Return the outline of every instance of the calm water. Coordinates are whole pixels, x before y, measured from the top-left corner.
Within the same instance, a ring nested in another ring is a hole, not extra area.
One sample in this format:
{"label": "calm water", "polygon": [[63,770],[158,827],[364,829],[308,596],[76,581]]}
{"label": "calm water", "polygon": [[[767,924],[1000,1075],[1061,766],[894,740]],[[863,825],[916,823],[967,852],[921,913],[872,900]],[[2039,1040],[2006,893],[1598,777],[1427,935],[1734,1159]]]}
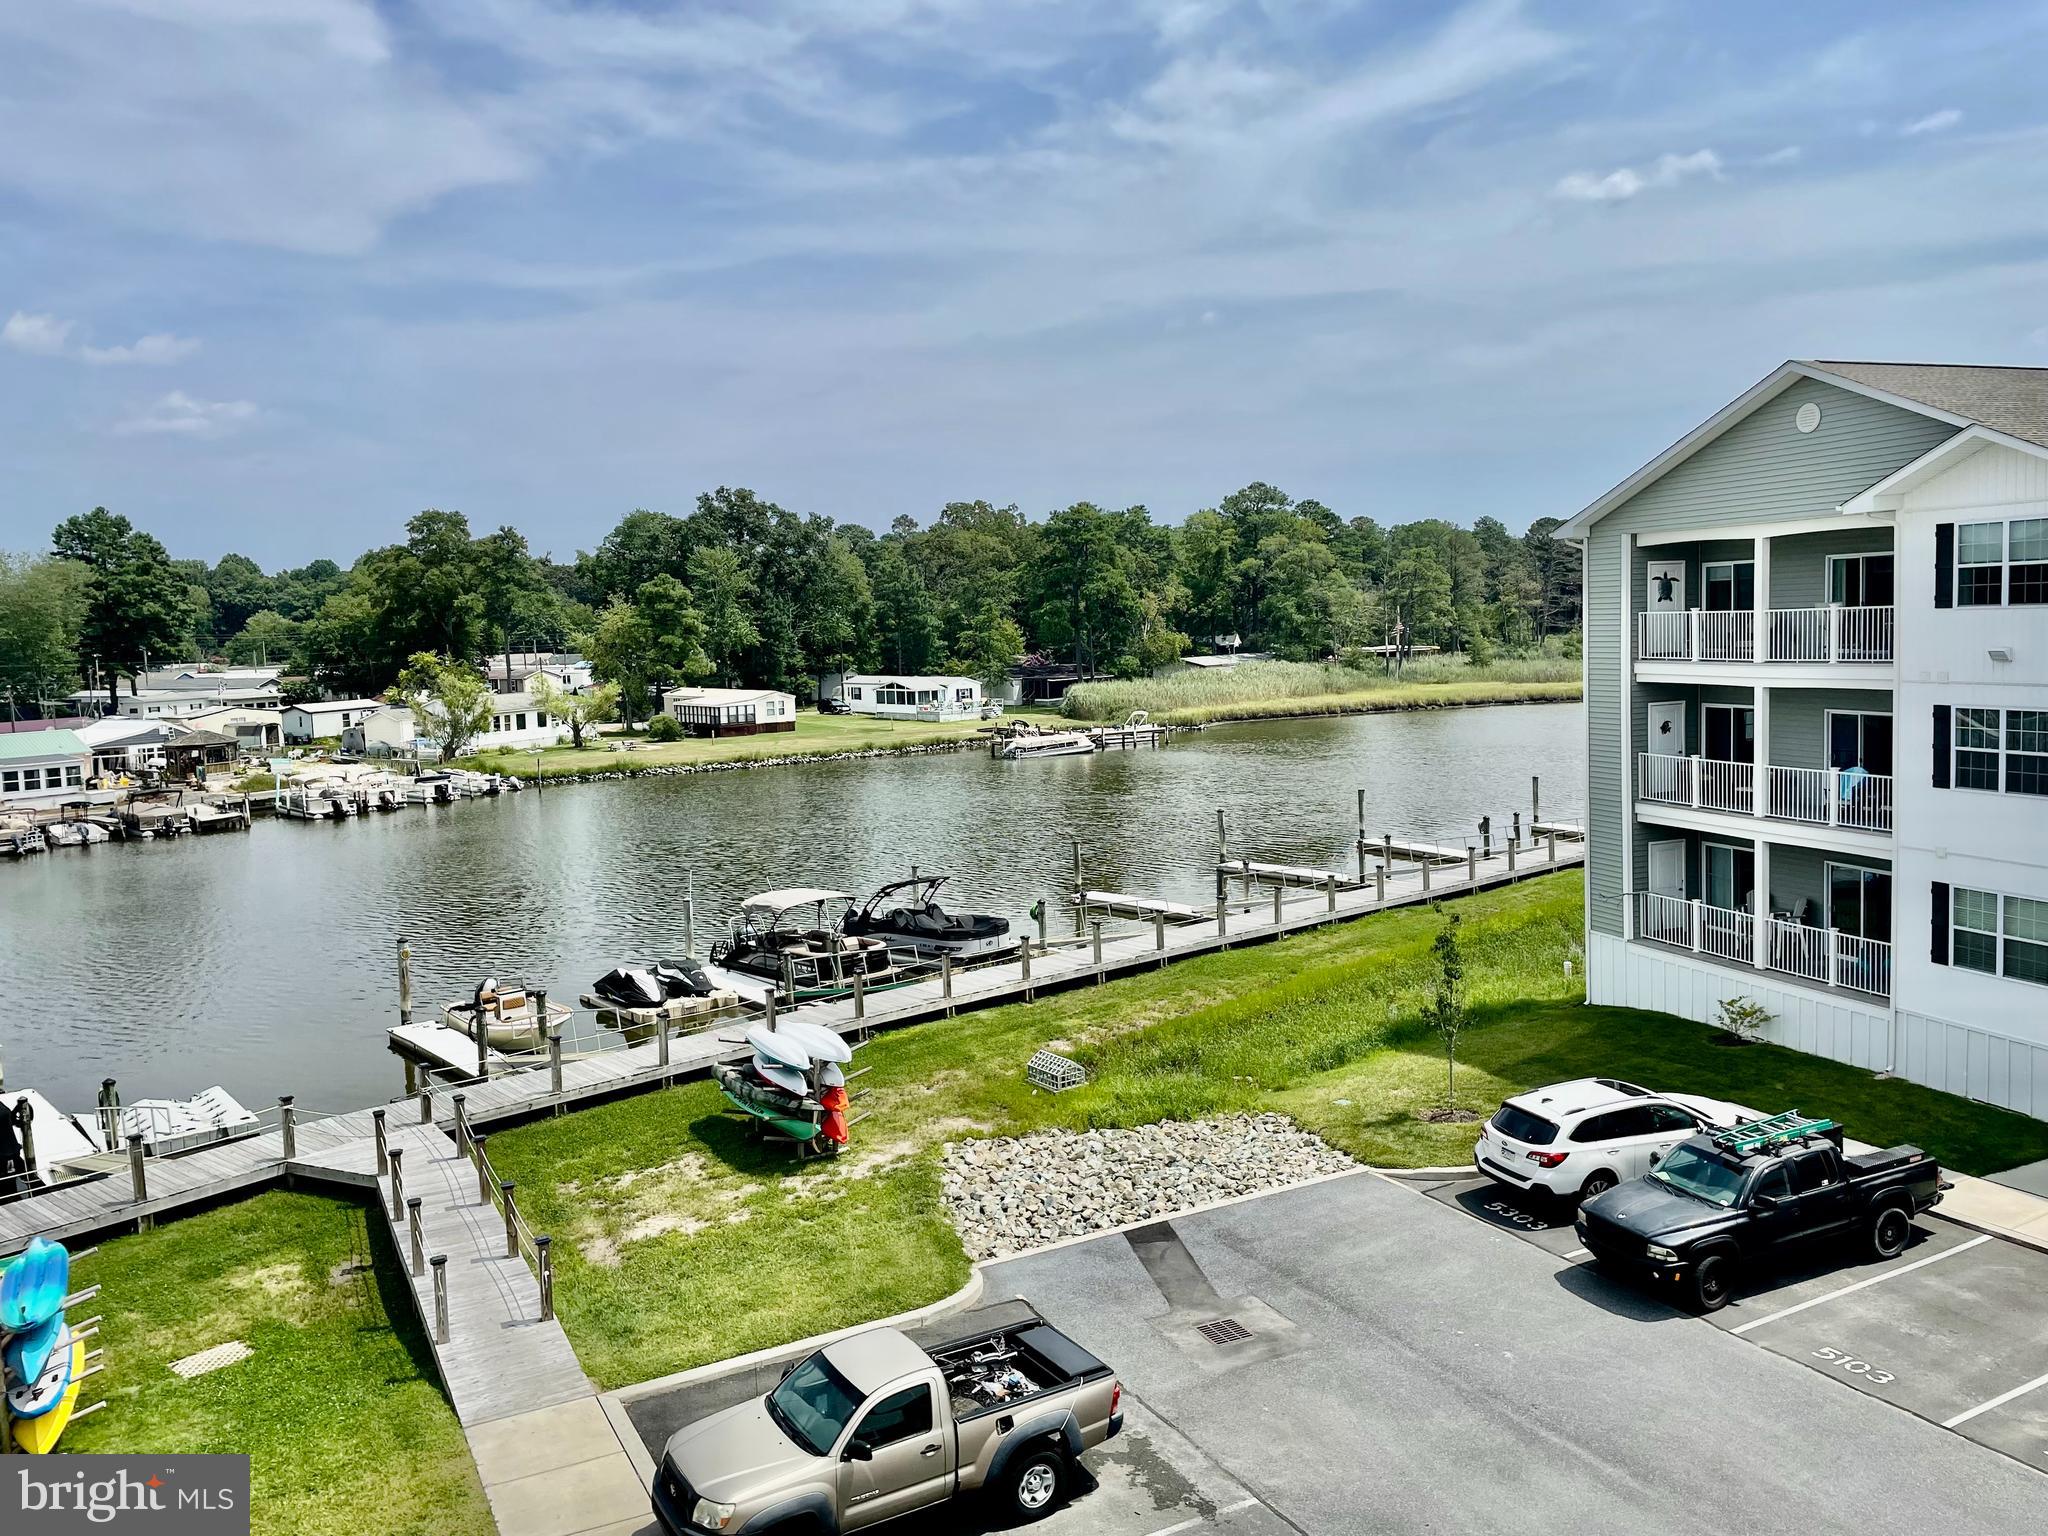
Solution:
{"label": "calm water", "polygon": [[1168,749],[1004,764],[977,752],[570,786],[335,824],[258,821],[250,833],[56,851],[0,870],[0,1056],[11,1086],[36,1086],[65,1107],[87,1107],[102,1076],[117,1076],[125,1096],[182,1096],[218,1081],[255,1108],[289,1091],[311,1112],[358,1107],[398,1093],[403,1076],[382,1035],[396,1019],[395,940],[405,934],[414,946],[416,1015],[469,991],[484,972],[519,977],[571,1002],[612,964],[680,949],[682,898],[694,892],[700,950],[720,931],[739,897],[780,885],[819,884],[862,893],[917,867],[954,873],[949,904],[1023,919],[1034,899],[1063,896],[1077,838],[1089,885],[1197,901],[1212,897],[1216,808],[1226,810],[1233,850],[1268,860],[1348,867],[1358,787],[1367,789],[1367,829],[1462,839],[1482,813],[1504,831],[1512,808],[1528,809],[1529,775],[1542,775],[1545,815],[1577,817],[1584,801],[1582,708],[1560,704],[1235,726],[1182,735]]}

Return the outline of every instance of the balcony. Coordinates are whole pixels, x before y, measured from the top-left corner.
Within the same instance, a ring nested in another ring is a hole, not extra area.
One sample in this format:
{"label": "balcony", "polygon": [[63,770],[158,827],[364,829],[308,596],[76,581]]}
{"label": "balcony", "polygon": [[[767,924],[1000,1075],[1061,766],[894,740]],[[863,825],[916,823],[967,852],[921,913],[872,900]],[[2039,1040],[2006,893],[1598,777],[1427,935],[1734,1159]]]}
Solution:
{"label": "balcony", "polygon": [[[1788,975],[1812,983],[1889,999],[1892,982],[1892,945],[1887,941],[1802,924],[1774,916],[1759,924],[1751,913],[1711,906],[1702,901],[1639,891],[1635,895],[1636,937],[1724,961]],[[1766,948],[1760,963],[1758,942]]]}
{"label": "balcony", "polygon": [[1763,798],[1759,801],[1757,764],[1696,757],[1639,753],[1637,801],[1825,827],[1889,834],[1893,829],[1893,778],[1851,769],[1770,766],[1764,769]]}
{"label": "balcony", "polygon": [[[1638,614],[1637,660],[1656,662],[1857,664],[1889,664],[1893,659],[1894,608],[1888,605],[1865,607],[1834,606],[1798,609],[1708,611],[1699,609]],[[1762,621],[1762,646],[1758,644],[1759,616]]]}

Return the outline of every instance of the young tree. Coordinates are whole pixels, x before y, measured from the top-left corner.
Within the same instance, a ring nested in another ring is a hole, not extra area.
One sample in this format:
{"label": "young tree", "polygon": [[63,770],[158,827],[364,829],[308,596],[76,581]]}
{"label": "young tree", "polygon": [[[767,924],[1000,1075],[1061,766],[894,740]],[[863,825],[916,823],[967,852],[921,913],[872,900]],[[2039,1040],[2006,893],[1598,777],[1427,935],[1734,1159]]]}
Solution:
{"label": "young tree", "polygon": [[144,670],[150,650],[167,660],[190,623],[186,587],[159,541],[101,506],[65,521],[54,530],[53,547],[59,557],[85,565],[91,572],[78,642],[81,664],[97,661],[107,686],[110,711],[118,709],[118,679],[123,674],[133,677]]}
{"label": "young tree", "polygon": [[632,603],[646,627],[649,642],[650,680],[655,689],[665,690],[680,681],[699,679],[714,669],[705,649],[706,629],[688,588],[673,575],[661,575],[642,585]]}
{"label": "young tree", "polygon": [[0,555],[0,688],[10,695],[14,706],[60,698],[76,686],[80,631],[88,608],[89,570],[79,563],[42,557]]}
{"label": "young tree", "polygon": [[900,538],[894,535],[876,545],[870,577],[882,662],[903,673],[925,672],[936,654],[940,638],[940,618],[921,572],[905,554]]}
{"label": "young tree", "polygon": [[618,710],[628,729],[644,714],[648,690],[657,672],[656,641],[645,618],[633,604],[615,597],[599,616],[591,630],[574,638],[577,647],[591,663],[595,676],[618,686]]}
{"label": "young tree", "polygon": [[1023,653],[1024,639],[1021,629],[994,601],[986,601],[958,634],[950,664],[963,675],[975,678],[992,694],[1006,682],[1009,669]]}
{"label": "young tree", "polygon": [[274,611],[265,609],[252,614],[244,625],[227,643],[226,653],[229,660],[239,665],[290,665],[300,647],[302,626]]}
{"label": "young tree", "polygon": [[720,682],[730,685],[738,683],[740,656],[761,639],[760,633],[744,604],[754,587],[737,557],[729,548],[704,546],[692,554],[689,568],[704,625],[704,643]]}
{"label": "young tree", "polygon": [[1455,911],[1439,909],[1443,922],[1431,946],[1436,966],[1433,995],[1425,1010],[1425,1018],[1443,1041],[1447,1058],[1446,1111],[1455,1114],[1455,1050],[1458,1037],[1467,1021],[1467,1013],[1463,964],[1457,936],[1461,919]]}
{"label": "young tree", "polygon": [[617,718],[620,691],[616,685],[608,683],[596,684],[581,693],[570,693],[543,676],[534,685],[532,696],[536,709],[569,727],[574,748],[582,749],[585,731],[596,725],[609,722]]}
{"label": "young tree", "polygon": [[431,653],[421,652],[411,656],[386,698],[411,710],[422,734],[438,742],[441,762],[449,762],[462,755],[471,742],[489,725],[493,710],[493,695],[476,669],[461,661],[449,662]]}

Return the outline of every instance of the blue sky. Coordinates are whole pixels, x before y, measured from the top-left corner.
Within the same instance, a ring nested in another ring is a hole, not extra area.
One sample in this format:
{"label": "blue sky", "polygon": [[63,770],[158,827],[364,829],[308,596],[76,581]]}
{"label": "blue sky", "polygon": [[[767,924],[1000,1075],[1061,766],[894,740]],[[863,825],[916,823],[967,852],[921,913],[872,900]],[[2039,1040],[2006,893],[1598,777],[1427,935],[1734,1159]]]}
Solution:
{"label": "blue sky", "polygon": [[1254,478],[1379,519],[1566,516],[1787,356],[2048,362],[2048,11],[2038,5],[1368,3],[853,0],[576,4],[566,0],[69,0],[0,8],[0,547],[39,548],[60,517],[105,502],[193,557],[242,550],[271,567],[390,540],[420,507],[456,508],[567,559],[636,505],[684,512],[699,489],[742,483],[795,509],[874,524],[977,496],[1041,512],[1085,497],[1178,519]]}

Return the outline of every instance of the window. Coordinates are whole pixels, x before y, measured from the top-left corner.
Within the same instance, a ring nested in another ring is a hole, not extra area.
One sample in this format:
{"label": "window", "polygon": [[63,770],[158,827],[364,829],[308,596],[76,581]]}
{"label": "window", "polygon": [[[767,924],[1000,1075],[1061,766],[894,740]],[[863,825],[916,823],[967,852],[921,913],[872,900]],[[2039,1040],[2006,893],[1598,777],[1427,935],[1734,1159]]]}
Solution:
{"label": "window", "polygon": [[1965,709],[1956,709],[1954,716],[1955,753],[1953,783],[1958,788],[1998,791],[2000,785],[1999,762],[1999,712],[1995,709]]}
{"label": "window", "polygon": [[1757,1178],[1752,1198],[1769,1197],[1781,1199],[1788,1198],[1790,1193],[1790,1181],[1785,1166],[1781,1164],[1769,1169]]}
{"label": "window", "polygon": [[516,728],[520,730],[527,730],[528,717],[525,712],[519,712],[516,716]]}
{"label": "window", "polygon": [[1951,963],[1974,971],[2048,985],[2048,901],[1956,888],[1951,891]]}
{"label": "window", "polygon": [[1570,1140],[1576,1144],[1594,1143],[1607,1140],[1617,1134],[1616,1126],[1621,1117],[1617,1111],[1593,1116],[1581,1122],[1571,1135]]}
{"label": "window", "polygon": [[1826,869],[1828,885],[1828,926],[1841,933],[1872,940],[1889,942],[1891,938],[1891,877],[1888,871],[1868,869],[1858,866],[1829,863]]}
{"label": "window", "polygon": [[22,770],[23,787],[24,791],[33,791],[42,788],[43,776],[41,769],[30,768]]}
{"label": "window", "polygon": [[65,768],[65,782],[67,787],[82,787],[82,769],[76,765],[70,765]]}
{"label": "window", "polygon": [[11,793],[20,792],[20,776],[18,770],[0,771],[0,792]]}
{"label": "window", "polygon": [[1801,1195],[1826,1188],[1831,1182],[1828,1154],[1813,1152],[1792,1159],[1789,1164],[1790,1181],[1793,1194]]}
{"label": "window", "polygon": [[2008,602],[2015,605],[2048,603],[2048,518],[2013,521],[2009,526],[2009,555],[2010,565]]}
{"label": "window", "polygon": [[846,691],[849,698],[854,701],[861,701],[863,696],[861,686],[850,686]]}
{"label": "window", "polygon": [[2048,797],[2048,711],[1959,708],[1953,712],[1954,756],[1953,787]]}
{"label": "window", "polygon": [[1829,556],[1829,603],[1839,606],[1890,606],[1894,600],[1894,558],[1890,553]]}
{"label": "window", "polygon": [[1674,1105],[1657,1105],[1648,1107],[1646,1112],[1650,1115],[1653,1132],[1664,1133],[1676,1132],[1689,1134],[1699,1129],[1699,1124],[1688,1112]]}
{"label": "window", "polygon": [[1960,606],[1989,606],[2002,604],[2004,597],[2004,556],[2005,524],[1993,522],[1960,525],[1957,530],[1956,556],[1957,564],[1956,600]]}
{"label": "window", "polygon": [[1754,608],[1754,562],[1733,562],[1711,564],[1705,567],[1705,608],[1709,611],[1729,611]]}
{"label": "window", "polygon": [[1755,759],[1754,740],[1754,708],[1707,703],[1701,710],[1705,758],[1716,761],[1753,763]]}
{"label": "window", "polygon": [[2008,710],[2005,715],[2006,741],[2005,788],[2008,793],[2048,795],[2048,710]]}
{"label": "window", "polygon": [[1866,773],[1889,777],[1892,773],[1892,717],[1888,714],[1870,714],[1828,711],[1826,717],[1828,726],[1830,767],[1844,770],[1860,766]]}
{"label": "window", "polygon": [[858,1437],[877,1449],[916,1436],[929,1434],[933,1426],[931,1393],[928,1385],[921,1384],[884,1398],[866,1415],[856,1433]]}

